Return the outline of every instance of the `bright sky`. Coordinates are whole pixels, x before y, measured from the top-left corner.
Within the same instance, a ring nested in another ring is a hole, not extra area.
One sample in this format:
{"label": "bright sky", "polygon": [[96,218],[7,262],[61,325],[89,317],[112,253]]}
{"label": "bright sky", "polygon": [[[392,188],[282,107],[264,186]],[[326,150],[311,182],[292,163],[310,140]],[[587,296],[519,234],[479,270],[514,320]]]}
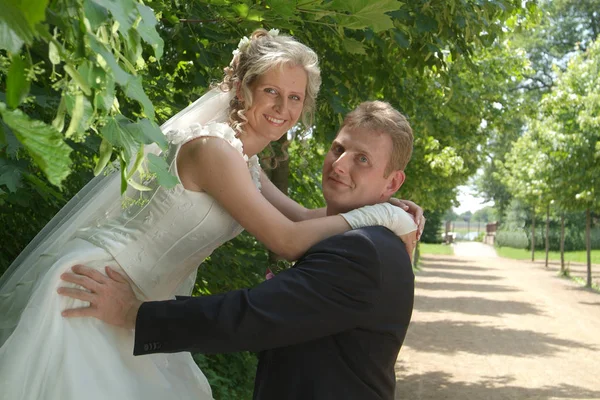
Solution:
{"label": "bright sky", "polygon": [[477,197],[474,193],[476,192],[469,186],[460,186],[459,189],[459,193],[457,198],[460,203],[459,207],[453,208],[454,212],[460,215],[461,214],[467,211],[471,211],[472,213],[487,206],[492,206],[495,204],[492,202],[484,202],[484,198]]}

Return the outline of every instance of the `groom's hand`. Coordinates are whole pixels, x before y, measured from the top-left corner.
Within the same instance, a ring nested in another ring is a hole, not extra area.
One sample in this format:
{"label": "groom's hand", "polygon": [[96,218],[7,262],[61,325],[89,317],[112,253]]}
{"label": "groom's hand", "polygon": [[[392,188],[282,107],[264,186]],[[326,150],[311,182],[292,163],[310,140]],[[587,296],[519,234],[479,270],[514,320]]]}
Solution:
{"label": "groom's hand", "polygon": [[89,307],[69,309],[62,312],[63,317],[94,317],[114,326],[130,329],[135,328],[137,313],[142,303],[136,296],[126,278],[109,267],[106,267],[106,276],[94,269],[81,265],[72,266],[72,273],[63,273],[60,279],[78,285],[88,290],[66,287],[57,288],[57,292],[61,295],[89,302]]}

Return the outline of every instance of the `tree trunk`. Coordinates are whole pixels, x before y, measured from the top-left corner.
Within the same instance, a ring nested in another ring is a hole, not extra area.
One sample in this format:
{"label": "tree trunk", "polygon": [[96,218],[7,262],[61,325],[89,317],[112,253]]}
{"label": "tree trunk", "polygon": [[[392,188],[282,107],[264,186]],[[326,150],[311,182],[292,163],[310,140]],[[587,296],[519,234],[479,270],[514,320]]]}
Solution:
{"label": "tree trunk", "polygon": [[586,242],[587,264],[587,278],[586,287],[591,288],[592,284],[591,263],[591,213],[589,207],[586,211]]}
{"label": "tree trunk", "polygon": [[564,253],[565,231],[565,219],[564,214],[561,214],[561,221],[560,242],[560,248],[561,270],[561,274],[564,275],[565,273],[565,264]]}
{"label": "tree trunk", "polygon": [[545,242],[545,267],[548,267],[549,251],[549,232],[550,212],[550,204],[547,205],[546,221]]}
{"label": "tree trunk", "polygon": [[535,249],[535,207],[533,207],[532,212],[532,224],[531,243],[531,260],[532,262],[535,261],[535,257],[534,253]]}
{"label": "tree trunk", "polygon": [[[270,179],[277,188],[287,195],[289,186],[289,158],[279,162],[276,168],[268,170],[266,172]],[[273,149],[276,157],[280,157],[284,154],[281,149],[283,145],[287,142],[287,135],[283,135],[277,142],[272,144]],[[269,251],[269,262],[274,265],[281,258],[273,252]]]}
{"label": "tree trunk", "polygon": [[413,268],[418,268],[418,264],[420,260],[420,242],[417,242],[416,247],[414,251],[413,266]]}

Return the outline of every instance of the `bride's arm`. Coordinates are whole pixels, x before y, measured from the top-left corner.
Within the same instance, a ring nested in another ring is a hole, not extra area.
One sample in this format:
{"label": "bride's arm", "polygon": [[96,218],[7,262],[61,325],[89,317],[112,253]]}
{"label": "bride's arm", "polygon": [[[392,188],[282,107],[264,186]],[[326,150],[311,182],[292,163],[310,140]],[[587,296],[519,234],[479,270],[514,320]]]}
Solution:
{"label": "bride's arm", "polygon": [[262,195],[276,208],[284,215],[292,221],[302,221],[310,219],[325,217],[326,215],[326,208],[309,209],[297,203],[297,202],[290,198],[275,186],[261,169],[261,176],[260,178]]}
{"label": "bride's arm", "polygon": [[289,260],[297,259],[313,245],[328,237],[347,231],[350,227],[344,218],[339,215],[294,222],[285,216],[258,191],[252,180],[246,164],[237,151],[223,139],[204,137],[190,142],[183,146],[178,157],[178,170],[183,186],[190,190],[204,191],[214,197],[229,214],[268,248],[272,251]]}
{"label": "bride's arm", "polygon": [[[260,180],[262,188],[261,192],[266,199],[283,214],[292,221],[302,221],[315,218],[326,217],[326,208],[308,209],[302,206],[286,195],[274,185],[261,169],[261,176]],[[418,227],[417,240],[423,232],[425,220],[423,214],[423,209],[412,201],[393,198],[389,200],[392,205],[400,207],[411,215]]]}

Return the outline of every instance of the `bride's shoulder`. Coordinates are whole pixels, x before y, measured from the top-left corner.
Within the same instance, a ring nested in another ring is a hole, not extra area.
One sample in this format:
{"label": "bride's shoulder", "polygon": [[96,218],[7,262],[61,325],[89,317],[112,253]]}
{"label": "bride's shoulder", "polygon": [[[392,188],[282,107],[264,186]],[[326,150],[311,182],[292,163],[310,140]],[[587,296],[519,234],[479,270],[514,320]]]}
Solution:
{"label": "bride's shoulder", "polygon": [[[219,122],[214,122],[207,124],[194,124],[184,131],[176,134],[170,133],[166,134],[169,141],[173,144],[184,146],[178,156],[178,164],[189,164],[196,172],[198,166],[211,167],[215,169],[224,168],[249,169],[252,179],[259,190],[261,189],[260,178],[261,167],[257,156],[248,157],[244,152],[242,141],[237,137],[235,132],[227,123]],[[222,140],[200,140],[203,138],[214,138]]]}
{"label": "bride's shoulder", "polygon": [[228,143],[241,154],[243,154],[243,145],[241,140],[236,136],[235,132],[228,124],[220,122],[214,122],[207,124],[202,124],[196,123],[185,129],[175,130],[166,133],[167,140],[174,145],[183,145],[198,138],[207,137],[213,137],[222,139]]}

